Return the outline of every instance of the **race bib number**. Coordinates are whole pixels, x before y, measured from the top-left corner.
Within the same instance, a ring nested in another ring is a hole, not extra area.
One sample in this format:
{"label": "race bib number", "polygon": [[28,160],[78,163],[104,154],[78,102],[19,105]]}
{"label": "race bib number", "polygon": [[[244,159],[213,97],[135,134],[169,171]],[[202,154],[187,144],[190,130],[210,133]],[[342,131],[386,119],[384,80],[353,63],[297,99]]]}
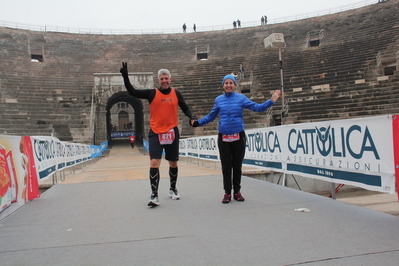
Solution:
{"label": "race bib number", "polygon": [[174,129],[172,129],[165,133],[158,134],[160,144],[163,145],[168,144],[172,144],[175,138],[175,136]]}
{"label": "race bib number", "polygon": [[234,133],[236,134],[228,135],[223,134],[222,137],[223,142],[231,142],[236,141],[240,139],[240,137],[239,133]]}

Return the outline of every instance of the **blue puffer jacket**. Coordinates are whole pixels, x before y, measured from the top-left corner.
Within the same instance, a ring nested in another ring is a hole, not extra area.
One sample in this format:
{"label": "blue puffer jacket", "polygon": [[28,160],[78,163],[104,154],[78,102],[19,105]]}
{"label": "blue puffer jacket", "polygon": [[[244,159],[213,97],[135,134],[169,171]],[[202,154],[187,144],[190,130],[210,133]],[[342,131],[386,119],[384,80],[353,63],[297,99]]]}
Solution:
{"label": "blue puffer jacket", "polygon": [[257,112],[263,112],[274,104],[270,99],[266,101],[261,104],[256,103],[252,101],[244,95],[234,92],[229,93],[225,93],[222,95],[218,96],[215,100],[214,106],[209,114],[198,120],[199,126],[202,126],[211,122],[216,118],[219,113],[220,117],[219,122],[219,128],[218,126],[219,133],[229,135],[243,131],[245,127],[243,119],[244,112],[244,108]]}

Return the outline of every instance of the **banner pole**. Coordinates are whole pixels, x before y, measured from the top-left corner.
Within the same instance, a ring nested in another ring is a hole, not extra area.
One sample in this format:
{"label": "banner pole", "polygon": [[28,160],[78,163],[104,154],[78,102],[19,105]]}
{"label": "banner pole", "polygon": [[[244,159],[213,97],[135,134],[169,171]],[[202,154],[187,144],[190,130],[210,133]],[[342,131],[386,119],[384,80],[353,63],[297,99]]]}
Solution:
{"label": "banner pole", "polygon": [[393,148],[394,158],[395,178],[395,185],[396,191],[398,198],[398,202],[399,200],[399,152],[399,116],[397,115],[393,115],[392,118],[392,125],[393,133],[392,131],[393,141]]}
{"label": "banner pole", "polygon": [[283,74],[283,63],[282,58],[281,47],[279,47],[279,58],[280,76],[281,94],[282,103],[281,118],[281,125],[284,125],[285,123],[285,98],[284,91]]}

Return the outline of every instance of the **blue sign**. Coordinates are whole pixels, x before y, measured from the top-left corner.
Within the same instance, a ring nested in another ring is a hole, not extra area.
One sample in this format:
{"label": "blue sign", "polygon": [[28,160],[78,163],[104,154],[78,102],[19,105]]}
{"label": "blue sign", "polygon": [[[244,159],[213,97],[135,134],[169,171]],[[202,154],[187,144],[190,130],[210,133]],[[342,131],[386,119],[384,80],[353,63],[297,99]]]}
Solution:
{"label": "blue sign", "polygon": [[111,132],[111,138],[118,138],[125,137],[129,137],[133,135],[135,135],[135,131],[122,131],[120,132]]}

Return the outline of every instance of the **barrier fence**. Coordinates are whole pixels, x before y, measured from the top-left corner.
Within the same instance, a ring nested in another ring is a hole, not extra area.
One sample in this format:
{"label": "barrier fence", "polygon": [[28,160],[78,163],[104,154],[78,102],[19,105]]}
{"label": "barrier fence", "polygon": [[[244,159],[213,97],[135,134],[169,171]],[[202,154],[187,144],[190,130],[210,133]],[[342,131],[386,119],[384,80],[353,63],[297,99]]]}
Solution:
{"label": "barrier fence", "polygon": [[[296,175],[323,180],[333,183],[346,184],[384,193],[397,194],[398,189],[399,165],[399,115],[386,115],[382,116],[287,125],[246,130],[246,152],[243,164],[280,173]],[[19,208],[28,201],[40,197],[39,183],[49,178],[62,170],[81,164],[99,156],[108,148],[108,142],[104,142],[99,146],[65,142],[61,141],[56,138],[43,136],[37,137],[0,135],[0,220]],[[184,157],[195,158],[217,162],[219,158],[219,153],[217,145],[217,135],[181,139],[179,154]],[[145,140],[143,148],[148,149]]]}
{"label": "barrier fence", "polygon": [[24,136],[16,136],[0,135],[0,220],[16,210],[28,201],[40,197],[39,183],[66,169],[82,164],[101,155],[107,149],[108,145],[107,141],[103,142],[100,146],[65,142],[53,137],[40,136],[36,137]]}
{"label": "barrier fence", "polygon": [[[396,194],[398,190],[399,146],[399,115],[394,115],[372,117],[287,125],[265,128],[246,130],[247,143],[244,164],[250,166],[286,174],[298,175],[330,182],[350,185],[374,191]],[[180,156],[213,161],[219,161],[219,153],[217,145],[217,135],[180,139]]]}

